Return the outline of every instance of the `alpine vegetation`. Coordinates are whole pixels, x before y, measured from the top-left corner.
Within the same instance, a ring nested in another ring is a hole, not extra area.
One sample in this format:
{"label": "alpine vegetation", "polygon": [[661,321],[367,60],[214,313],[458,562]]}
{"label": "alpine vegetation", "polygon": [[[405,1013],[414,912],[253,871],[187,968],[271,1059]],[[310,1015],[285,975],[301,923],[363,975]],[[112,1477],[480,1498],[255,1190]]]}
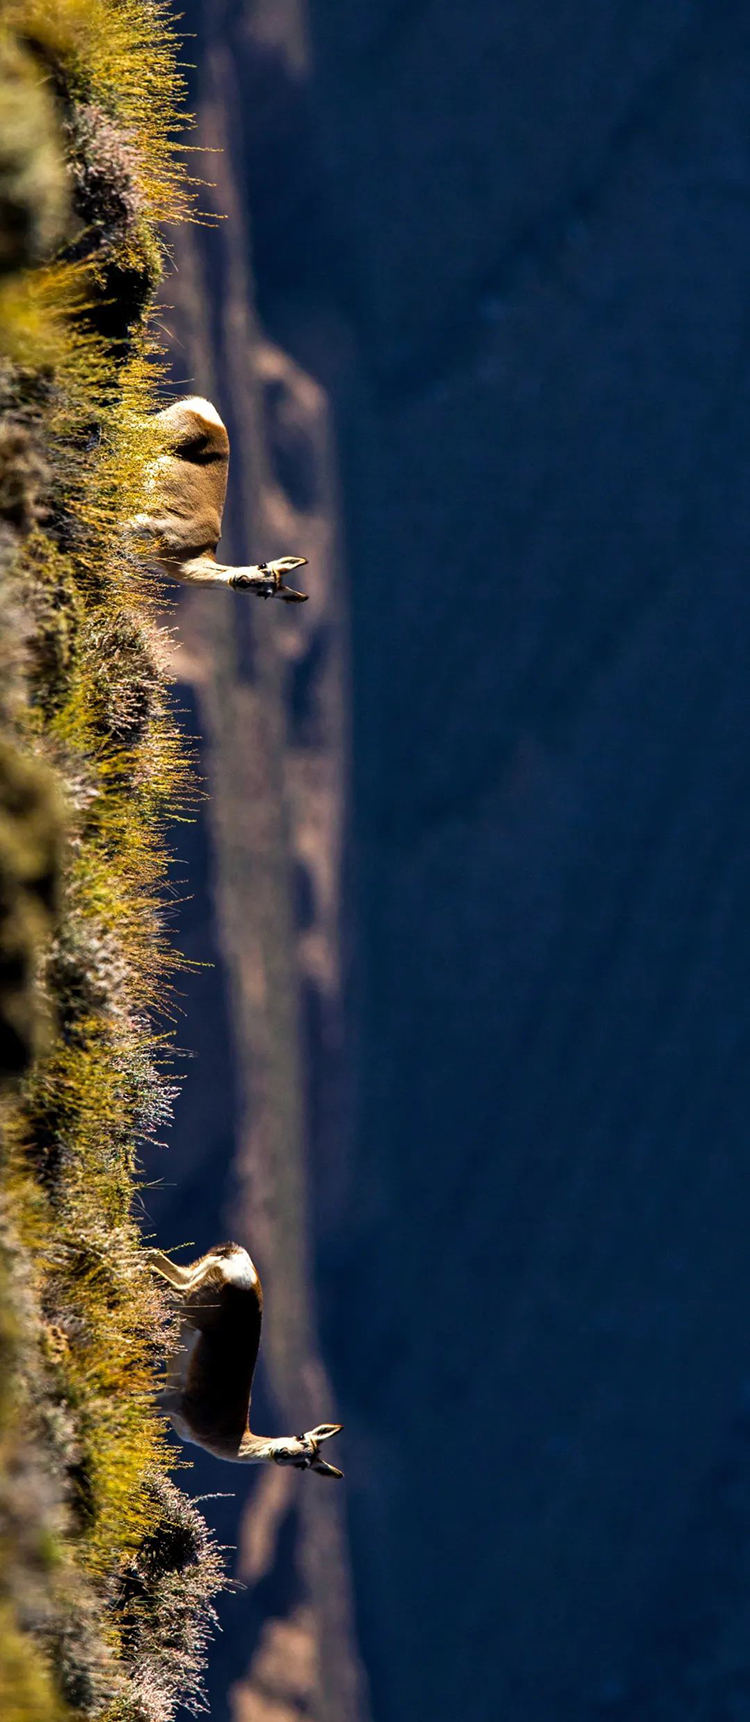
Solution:
{"label": "alpine vegetation", "polygon": [[184,122],[174,40],[163,0],[5,0],[0,25],[0,1104],[4,1137],[0,1189],[0,1682],[4,1722],[61,1722],[72,1715],[115,1722],[168,1722],[179,1703],[200,1707],[203,1651],[222,1565],[202,1518],[168,1478],[175,1457],[156,1398],[162,1363],[175,1337],[169,1303],[148,1266],[133,1214],[140,1142],[161,1132],[170,1115],[169,988],[174,961],[164,929],[165,825],[191,800],[191,769],[170,708],[156,606],[164,601],[157,577],[129,549],[129,523],[147,507],[147,475],[159,457],[159,364],[151,308],[164,258],[159,224],[189,215],[193,193],[174,138]]}

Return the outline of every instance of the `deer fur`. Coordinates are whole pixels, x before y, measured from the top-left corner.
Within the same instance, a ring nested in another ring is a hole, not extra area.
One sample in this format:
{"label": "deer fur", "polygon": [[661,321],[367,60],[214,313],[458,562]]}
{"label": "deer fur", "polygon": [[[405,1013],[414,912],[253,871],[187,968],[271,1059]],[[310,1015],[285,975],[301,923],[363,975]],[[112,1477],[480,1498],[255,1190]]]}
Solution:
{"label": "deer fur", "polygon": [[156,1248],[146,1252],[150,1267],[170,1284],[182,1321],[181,1349],[173,1361],[163,1403],[179,1436],[222,1459],[247,1463],[269,1462],[314,1470],[325,1476],[340,1478],[342,1473],[320,1457],[319,1446],[340,1432],[340,1424],[324,1424],[297,1436],[262,1437],[251,1433],[248,1424],[251,1390],[260,1342],[263,1298],[259,1275],[244,1247],[232,1242],[220,1244],[186,1267],[177,1264]]}
{"label": "deer fur", "polygon": [[147,506],[131,523],[131,534],[156,568],[185,583],[245,589],[260,597],[276,597],[286,602],[305,602],[306,595],[284,585],[284,575],[307,562],[305,557],[289,556],[270,562],[236,568],[218,563],[215,553],[221,533],[228,478],[230,446],[227,430],[213,404],[196,396],[177,401],[156,415],[166,450],[154,461],[149,477]]}

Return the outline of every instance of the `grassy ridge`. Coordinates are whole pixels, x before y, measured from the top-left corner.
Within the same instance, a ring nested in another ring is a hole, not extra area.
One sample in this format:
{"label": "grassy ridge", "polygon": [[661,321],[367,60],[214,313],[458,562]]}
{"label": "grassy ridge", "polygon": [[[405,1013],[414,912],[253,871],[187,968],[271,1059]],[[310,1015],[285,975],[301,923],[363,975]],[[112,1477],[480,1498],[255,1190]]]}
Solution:
{"label": "grassy ridge", "polygon": [[170,710],[151,586],[125,548],[124,527],[141,503],[144,469],[156,450],[149,418],[160,376],[149,311],[163,260],[157,224],[186,214],[192,192],[174,143],[181,91],[166,7],[146,0],[6,0],[0,33],[0,218],[0,671],[0,1053],[9,1075],[28,1067],[22,1084],[5,1084],[0,1223],[0,1671],[6,1722],[34,1722],[71,1714],[160,1722],[197,1688],[211,1597],[220,1583],[218,1558],[199,1515],[168,1479],[169,1456],[154,1399],[155,1370],[169,1337],[162,1299],[141,1263],[133,1206],[139,1141],[163,1128],[171,1098],[163,1027],[174,960],[164,933],[165,823],[190,801],[190,769]]}

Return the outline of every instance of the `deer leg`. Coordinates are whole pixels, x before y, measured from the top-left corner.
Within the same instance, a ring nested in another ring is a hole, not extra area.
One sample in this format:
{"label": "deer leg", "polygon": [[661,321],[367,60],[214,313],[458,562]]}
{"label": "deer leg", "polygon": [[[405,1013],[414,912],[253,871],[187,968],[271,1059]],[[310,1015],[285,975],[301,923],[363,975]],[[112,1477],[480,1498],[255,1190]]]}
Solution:
{"label": "deer leg", "polygon": [[156,1249],[147,1249],[145,1254],[153,1270],[166,1280],[173,1289],[186,1295],[200,1289],[207,1280],[216,1281],[218,1268],[220,1275],[224,1264],[224,1258],[215,1256],[211,1251],[193,1263],[185,1266],[176,1264],[162,1252]]}
{"label": "deer leg", "polygon": [[184,1266],[175,1263],[162,1252],[156,1249],[148,1249],[145,1253],[152,1269],[168,1282],[174,1290],[187,1294],[201,1287],[204,1281],[215,1276],[215,1271],[220,1262],[210,1253],[191,1264]]}
{"label": "deer leg", "polygon": [[174,1263],[162,1252],[156,1249],[149,1249],[144,1252],[150,1266],[176,1290],[187,1291],[191,1287],[193,1270],[192,1266],[184,1267]]}

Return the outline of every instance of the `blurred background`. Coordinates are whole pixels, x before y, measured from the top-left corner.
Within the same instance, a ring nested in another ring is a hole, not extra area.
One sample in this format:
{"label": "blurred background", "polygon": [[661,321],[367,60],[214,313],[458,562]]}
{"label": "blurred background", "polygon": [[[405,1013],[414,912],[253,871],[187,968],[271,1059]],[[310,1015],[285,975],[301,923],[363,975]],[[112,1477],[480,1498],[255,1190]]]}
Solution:
{"label": "blurred background", "polygon": [[225,220],[177,232],[163,315],[176,390],[214,399],[233,440],[226,561],[304,552],[310,603],[298,610],[210,592],[180,597],[175,648],[178,696],[210,793],[195,824],[175,827],[175,938],[198,967],[182,980],[183,1085],[171,1144],[149,1163],[148,1222],[163,1248],[233,1236],[249,1245],[266,1285],[266,1323],[253,1426],[289,1430],[340,1415],[345,1486],[291,1474],[245,1476],[195,1451],[191,1490],[236,1492],[206,1504],[244,1588],[223,1599],[209,1694],[214,1722],[745,1722],[750,1716],[750,410],[750,12],[736,0],[344,0],[181,0],[198,144],[223,153],[194,158],[204,210]]}

